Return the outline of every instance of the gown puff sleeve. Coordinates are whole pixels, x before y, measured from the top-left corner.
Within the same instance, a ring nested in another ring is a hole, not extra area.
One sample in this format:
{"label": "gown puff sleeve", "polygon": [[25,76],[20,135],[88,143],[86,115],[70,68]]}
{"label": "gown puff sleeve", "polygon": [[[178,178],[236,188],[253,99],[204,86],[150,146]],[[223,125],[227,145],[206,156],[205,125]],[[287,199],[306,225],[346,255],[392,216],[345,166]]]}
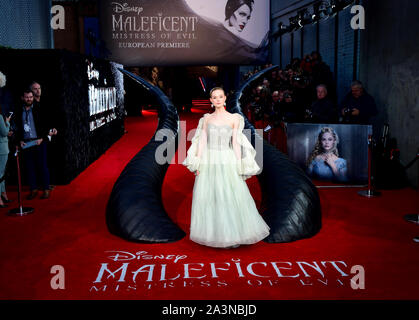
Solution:
{"label": "gown puff sleeve", "polygon": [[206,115],[204,115],[199,121],[198,126],[193,137],[191,141],[191,144],[187,152],[187,156],[183,162],[182,164],[187,167],[187,169],[193,172],[197,171],[199,167],[200,163],[200,159],[197,155],[200,137],[202,132],[203,128],[204,119]]}
{"label": "gown puff sleeve", "polygon": [[256,151],[243,132],[244,126],[244,117],[237,113],[239,120],[239,125],[237,133],[237,141],[240,146],[241,155],[241,159],[237,163],[238,172],[242,177],[244,181],[252,176],[259,174],[262,170],[258,165],[255,159],[256,155]]}

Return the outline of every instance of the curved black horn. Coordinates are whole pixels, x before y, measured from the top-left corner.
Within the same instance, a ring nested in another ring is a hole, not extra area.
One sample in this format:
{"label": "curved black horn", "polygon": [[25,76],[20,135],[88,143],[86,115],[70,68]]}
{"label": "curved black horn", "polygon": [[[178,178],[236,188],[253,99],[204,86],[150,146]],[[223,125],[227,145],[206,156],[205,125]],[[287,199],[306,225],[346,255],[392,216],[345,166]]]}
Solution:
{"label": "curved black horn", "polygon": [[288,242],[311,237],[318,233],[321,228],[321,211],[320,202],[317,190],[310,179],[298,165],[292,161],[285,155],[267,142],[255,132],[255,129],[242,112],[240,100],[244,91],[265,74],[274,69],[278,68],[278,66],[274,66],[269,68],[265,69],[251,77],[234,95],[229,106],[229,111],[233,113],[240,113],[245,119],[245,128],[252,130],[252,140],[256,146],[256,141],[263,144],[263,171],[258,177],[262,193],[262,202],[265,209],[262,215],[266,222],[271,228],[269,236],[264,241],[272,243]]}
{"label": "curved black horn", "polygon": [[[156,96],[160,105],[158,113],[159,119],[157,130],[151,139],[126,166],[115,183],[108,201],[106,212],[107,225],[110,232],[127,240],[139,242],[158,243],[173,242],[181,239],[187,234],[171,221],[163,206],[161,192],[163,180],[169,165],[167,161],[161,164],[155,159],[156,151],[166,149],[165,158],[171,160],[177,149],[177,139],[179,132],[179,118],[176,108],[163,92],[140,77],[120,68],[121,72],[140,84],[152,94]],[[166,139],[162,141],[160,137],[162,132]]]}

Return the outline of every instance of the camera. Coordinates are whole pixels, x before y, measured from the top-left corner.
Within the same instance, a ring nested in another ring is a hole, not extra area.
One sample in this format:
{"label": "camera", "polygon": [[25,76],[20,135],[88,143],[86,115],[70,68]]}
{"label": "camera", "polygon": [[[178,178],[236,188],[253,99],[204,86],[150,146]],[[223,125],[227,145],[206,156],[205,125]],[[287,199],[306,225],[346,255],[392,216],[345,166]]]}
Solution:
{"label": "camera", "polygon": [[288,93],[284,93],[283,97],[284,99],[291,98],[291,95]]}
{"label": "camera", "polygon": [[311,119],[313,118],[313,114],[311,110],[311,108],[307,108],[305,111],[305,116],[307,119]]}
{"label": "camera", "polygon": [[263,110],[261,106],[259,105],[254,105],[253,108],[253,112],[254,120],[257,121],[262,120],[263,116]]}
{"label": "camera", "polygon": [[260,114],[262,111],[262,109],[260,105],[256,103],[257,104],[252,104],[253,110],[254,113],[256,114]]}
{"label": "camera", "polygon": [[345,116],[347,116],[351,114],[353,109],[349,107],[347,107],[343,109],[343,112]]}
{"label": "camera", "polygon": [[292,80],[301,84],[305,84],[308,83],[308,78],[306,76],[297,75],[293,76]]}

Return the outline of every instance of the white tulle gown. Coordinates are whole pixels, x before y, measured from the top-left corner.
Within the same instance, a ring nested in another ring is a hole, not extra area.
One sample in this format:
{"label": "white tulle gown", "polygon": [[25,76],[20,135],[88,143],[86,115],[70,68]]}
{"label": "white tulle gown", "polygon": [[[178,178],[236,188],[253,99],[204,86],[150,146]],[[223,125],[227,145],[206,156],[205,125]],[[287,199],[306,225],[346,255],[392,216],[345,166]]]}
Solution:
{"label": "white tulle gown", "polygon": [[260,173],[260,168],[255,160],[256,151],[243,133],[244,121],[242,115],[236,114],[239,119],[239,127],[236,134],[238,144],[240,148],[240,161],[234,151],[232,142],[233,128],[229,125],[218,125],[207,123],[207,139],[200,158],[197,157],[198,147],[206,114],[200,120],[185,160],[183,163],[191,172],[200,171],[194,182],[190,232],[190,239],[200,244],[213,247],[230,247],[242,244],[253,244],[263,239],[269,235],[269,228],[259,213],[245,181],[248,177]]}

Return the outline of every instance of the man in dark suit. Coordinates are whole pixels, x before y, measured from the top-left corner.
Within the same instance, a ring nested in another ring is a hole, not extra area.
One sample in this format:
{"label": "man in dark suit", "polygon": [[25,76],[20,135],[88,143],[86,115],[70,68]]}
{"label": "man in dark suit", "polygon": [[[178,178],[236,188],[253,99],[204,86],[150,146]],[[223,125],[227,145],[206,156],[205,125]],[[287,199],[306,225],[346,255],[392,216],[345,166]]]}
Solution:
{"label": "man in dark suit", "polygon": [[[55,188],[56,175],[55,168],[52,164],[55,160],[56,150],[56,141],[52,141],[50,138],[50,143],[47,149],[48,166],[50,175],[50,182],[51,184],[49,189],[52,190]],[[41,100],[42,92],[41,86],[38,82],[34,81],[30,84],[30,89],[33,94],[34,100],[33,102],[36,108],[41,109]],[[57,131],[54,127],[52,130],[52,135],[56,135]],[[50,114],[49,118],[54,118],[58,116],[54,114],[52,117]],[[43,102],[44,107],[42,107],[43,113],[45,110],[45,105]]]}
{"label": "man in dark suit", "polygon": [[316,87],[317,99],[311,106],[310,115],[307,120],[311,122],[318,123],[336,123],[338,120],[338,114],[337,109],[329,98],[328,95],[328,91],[326,85],[321,84]]}
{"label": "man in dark suit", "polygon": [[366,92],[361,82],[356,80],[352,82],[351,87],[351,92],[347,94],[341,104],[340,108],[340,112],[343,117],[343,122],[362,124],[371,124],[371,118],[377,115],[378,111],[373,97]]}
{"label": "man in dark suit", "polygon": [[[49,139],[54,133],[53,129],[50,129],[46,121],[47,118],[42,114],[42,110],[39,105],[34,103],[34,97],[32,92],[29,88],[23,92],[21,99],[23,103],[22,107],[17,109],[16,113],[17,137],[19,144],[23,149],[23,157],[25,161],[28,177],[28,181],[31,192],[27,198],[30,200],[36,197],[38,193],[38,180],[42,181],[43,192],[42,199],[47,199],[50,195],[50,179],[47,161],[47,143]],[[34,146],[28,147],[30,144],[34,144]]]}

